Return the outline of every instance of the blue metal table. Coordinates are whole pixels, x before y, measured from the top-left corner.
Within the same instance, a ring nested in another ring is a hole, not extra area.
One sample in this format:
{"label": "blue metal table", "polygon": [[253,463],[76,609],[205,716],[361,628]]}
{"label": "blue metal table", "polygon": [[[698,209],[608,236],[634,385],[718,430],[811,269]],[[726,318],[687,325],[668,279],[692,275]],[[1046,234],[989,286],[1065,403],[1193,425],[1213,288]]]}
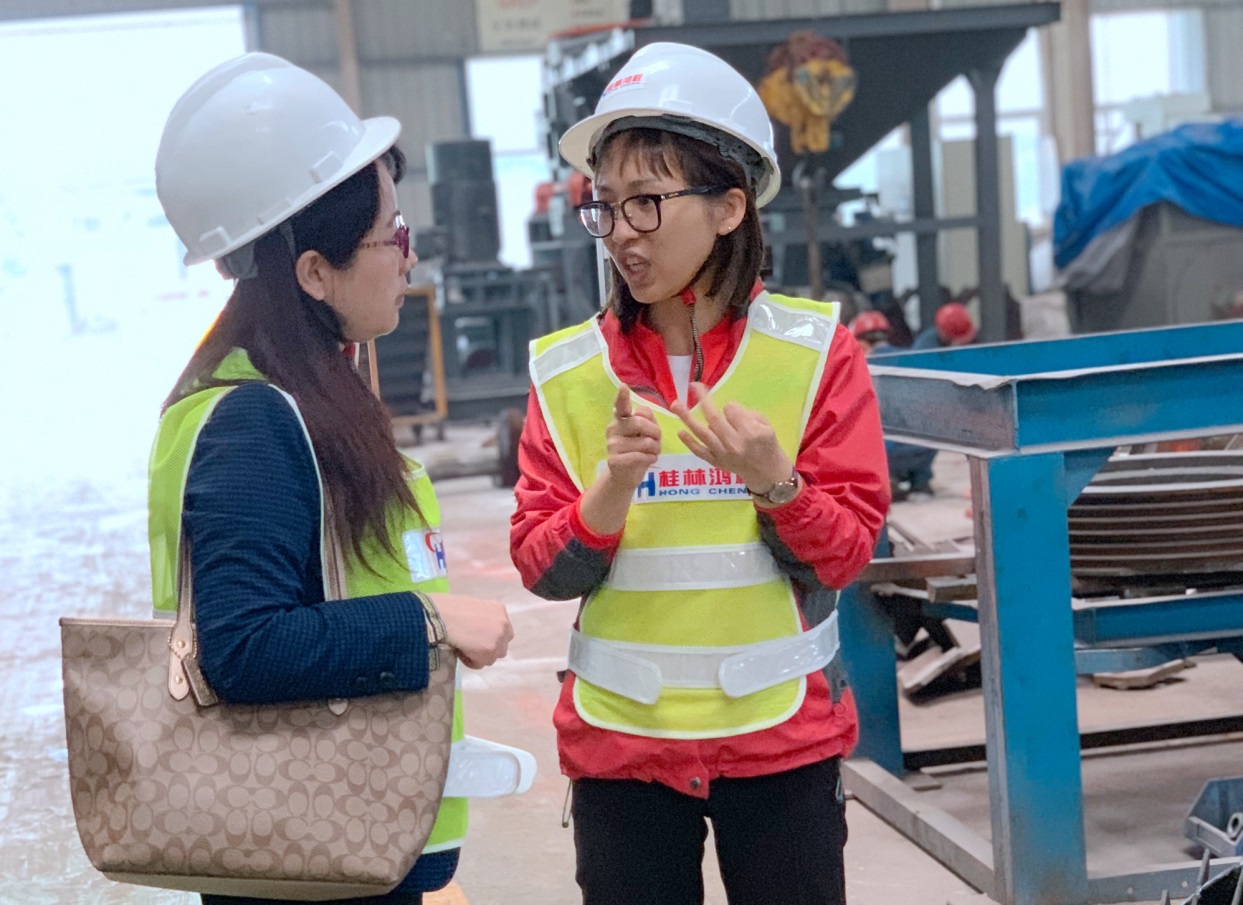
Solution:
{"label": "blue metal table", "polygon": [[855,796],[972,884],[1005,905],[1060,905],[1153,900],[1195,878],[1197,864],[1149,866],[1126,876],[1091,876],[1087,873],[1076,699],[1076,659],[1165,645],[1231,646],[1243,636],[1243,594],[1231,591],[1189,595],[1173,600],[1072,607],[1067,508],[1117,446],[1243,430],[1243,321],[1043,341],[878,355],[869,360],[887,437],[967,454],[973,492],[992,843],[923,802],[899,778],[903,770],[891,625],[863,585],[846,590],[841,609],[844,656],[862,718],[860,750],[847,767]]}

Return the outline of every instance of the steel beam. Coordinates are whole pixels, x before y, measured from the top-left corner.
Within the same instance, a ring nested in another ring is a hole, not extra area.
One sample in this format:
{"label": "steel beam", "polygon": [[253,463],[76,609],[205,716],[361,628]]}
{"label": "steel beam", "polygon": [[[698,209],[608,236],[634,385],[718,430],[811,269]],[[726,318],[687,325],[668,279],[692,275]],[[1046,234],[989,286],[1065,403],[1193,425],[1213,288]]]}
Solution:
{"label": "steel beam", "polygon": [[1085,905],[1089,902],[1079,754],[1072,618],[1066,603],[1070,598],[1069,549],[1065,516],[1065,469],[1062,455],[1051,454],[971,460],[978,563],[981,649],[996,893],[1008,905]]}
{"label": "steel beam", "polygon": [[[847,226],[831,221],[821,221],[816,228],[816,238],[823,242],[837,242],[854,239],[867,239],[896,236],[901,233],[913,233],[921,237],[930,237],[935,245],[936,233],[959,229],[975,228],[979,219],[974,216],[944,218],[926,217],[908,220],[880,219],[857,223]],[[789,229],[770,229],[765,232],[765,238],[771,244],[797,244],[806,240],[806,228]]]}
{"label": "steel beam", "polygon": [[[976,235],[977,243],[980,316],[980,335],[983,342],[1000,342],[1006,340],[1006,292],[1003,280],[1001,227],[999,144],[996,132],[996,88],[1003,61],[997,61],[988,65],[972,69],[967,74],[974,93],[975,107],[975,172],[976,212],[979,222]],[[1018,287],[1018,292],[1025,292],[1027,287]]]}
{"label": "steel beam", "polygon": [[1125,643],[1130,646],[1202,639],[1214,639],[1243,635],[1243,592],[1227,590],[1190,595],[1182,594],[1145,598],[1139,600],[1075,601],[1073,605],[1074,634],[1077,643],[1096,646]]}
{"label": "steel beam", "polygon": [[[1159,368],[1187,359],[1233,358],[1236,366],[1243,355],[1243,320],[1211,323],[1003,344],[979,345],[922,351],[901,351],[878,354],[868,362],[881,365],[914,368],[927,372],[945,372],[1003,377],[1014,380],[1063,372],[1079,376],[1101,369],[1122,368],[1149,365]],[[1145,380],[1149,376],[1138,369],[1128,374],[1136,382]]]}
{"label": "steel beam", "polygon": [[[900,774],[903,769],[893,622],[879,604],[866,583],[857,582],[840,592],[838,602],[839,626],[842,638],[841,655],[858,711],[867,716],[860,720],[860,738],[856,750],[857,756],[866,757],[895,774]],[[888,536],[882,535],[876,551],[881,557],[889,551]]]}
{"label": "steel beam", "polygon": [[1084,648],[1075,650],[1076,672],[1080,675],[1092,675],[1098,673],[1113,673],[1155,668],[1174,661],[1197,655],[1215,647],[1213,641],[1162,644],[1146,647],[1104,648]]}
{"label": "steel beam", "polygon": [[785,41],[793,31],[811,30],[842,40],[944,32],[963,32],[1040,27],[1058,20],[1061,8],[1055,4],[1007,4],[998,6],[902,13],[749,21],[744,30],[728,24],[681,26],[658,26],[644,29],[644,42],[669,41],[689,43],[699,46],[722,47],[769,43],[775,46]]}
{"label": "steel beam", "polygon": [[987,841],[947,813],[929,805],[919,794],[880,766],[865,759],[856,757],[842,764],[843,781],[855,798],[972,886],[995,898],[992,856]]}
{"label": "steel beam", "polygon": [[[912,212],[916,220],[932,220],[936,215],[933,157],[929,108],[924,106],[908,121],[912,174]],[[933,324],[935,312],[940,303],[940,284],[937,234],[930,232],[916,233],[916,250],[920,312],[920,329],[925,329]]]}
{"label": "steel beam", "polygon": [[1064,504],[1067,508],[1072,505],[1079,495],[1114,452],[1115,447],[1110,447],[1070,451],[1064,454],[1066,475]]}
{"label": "steel beam", "polygon": [[975,556],[959,553],[935,553],[920,556],[880,557],[873,559],[855,580],[861,583],[889,582],[909,579],[919,579],[935,577],[971,575],[975,570]]}
{"label": "steel beam", "polygon": [[[1139,902],[1152,902],[1160,900],[1163,893],[1168,891],[1176,900],[1187,900],[1196,889],[1200,868],[1198,864],[1178,864],[1156,865],[1143,871],[1124,875],[1091,877],[1089,881],[1089,887],[1093,902],[1108,903]],[[1238,858],[1211,859],[1209,866],[1210,879],[1231,870],[1242,861]]]}
{"label": "steel beam", "polygon": [[[959,449],[979,455],[1003,455],[1017,452],[1100,448],[1169,437],[1243,432],[1243,411],[1239,407],[1243,381],[1243,322],[1216,327],[1234,341],[1233,354],[1154,361],[1150,358],[1164,351],[1183,352],[1193,340],[1208,336],[1195,327],[1107,336],[1080,347],[1063,340],[1042,343],[874,356],[869,365],[880,402],[886,435],[939,448]],[[1014,352],[1016,371],[1007,377],[993,372],[1002,368],[998,349]],[[1071,359],[1081,350],[1087,359],[1108,361],[1095,368],[1074,366]],[[1049,365],[1059,369],[1022,373],[1024,365]],[[1143,337],[1142,333],[1176,335]]]}

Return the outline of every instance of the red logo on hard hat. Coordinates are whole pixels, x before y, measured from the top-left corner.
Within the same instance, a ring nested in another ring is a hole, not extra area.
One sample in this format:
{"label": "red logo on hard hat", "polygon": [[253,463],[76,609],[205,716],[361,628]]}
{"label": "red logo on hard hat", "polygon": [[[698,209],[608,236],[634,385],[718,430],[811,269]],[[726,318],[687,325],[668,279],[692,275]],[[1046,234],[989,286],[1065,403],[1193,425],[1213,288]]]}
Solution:
{"label": "red logo on hard hat", "polygon": [[618,88],[625,86],[640,83],[643,77],[643,73],[636,73],[615,80],[606,87],[603,93],[605,96]]}

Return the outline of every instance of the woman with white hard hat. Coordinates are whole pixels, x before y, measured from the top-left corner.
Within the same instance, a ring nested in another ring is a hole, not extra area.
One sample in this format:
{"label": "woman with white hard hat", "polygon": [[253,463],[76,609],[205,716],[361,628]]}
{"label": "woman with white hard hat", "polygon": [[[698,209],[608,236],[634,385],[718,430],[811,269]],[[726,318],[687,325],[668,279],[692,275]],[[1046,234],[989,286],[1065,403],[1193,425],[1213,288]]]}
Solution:
{"label": "woman with white hard hat", "polygon": [[[150,525],[156,611],[176,610],[177,550],[188,546],[202,673],[219,698],[232,704],[328,700],[426,688],[436,645],[448,645],[472,668],[484,667],[504,656],[513,632],[502,604],[448,593],[437,501],[423,469],[398,453],[389,414],[355,370],[355,346],[395,329],[414,258],[394,187],[404,172],[397,120],[382,117],[361,121],[324,81],[278,57],[255,52],[226,62],[204,75],[179,99],[165,126],[156,161],[157,192],[170,222],[187,249],[187,265],[210,260],[237,282],[225,308],[192,356],[166,401],[152,455]],[[411,905],[452,878],[466,824],[465,799],[445,797],[423,855],[395,892],[371,901]],[[330,599],[328,573],[334,569],[321,526],[340,540],[346,599]],[[257,901],[204,894],[204,902]],[[454,740],[461,738],[460,711],[455,711]]]}
{"label": "woman with white hard hat", "polygon": [[560,141],[562,156],[594,180],[594,200],[578,208],[583,224],[608,252],[610,285],[607,308],[594,319],[532,343],[532,392],[522,442],[510,550],[527,588],[544,598],[584,600],[569,643],[569,667],[554,717],[563,772],[572,780],[577,876],[586,905],[697,905],[703,901],[702,846],[710,819],[730,905],[843,902],[845,822],[839,763],[857,739],[857,717],[838,657],[836,595],[869,561],[890,500],[877,406],[861,351],[831,304],[769,294],[758,280],[763,250],[758,210],[781,186],[770,121],[757,94],[741,75],[712,54],[686,45],[655,43],[638,51],[605,88],[594,115],[573,126]]}

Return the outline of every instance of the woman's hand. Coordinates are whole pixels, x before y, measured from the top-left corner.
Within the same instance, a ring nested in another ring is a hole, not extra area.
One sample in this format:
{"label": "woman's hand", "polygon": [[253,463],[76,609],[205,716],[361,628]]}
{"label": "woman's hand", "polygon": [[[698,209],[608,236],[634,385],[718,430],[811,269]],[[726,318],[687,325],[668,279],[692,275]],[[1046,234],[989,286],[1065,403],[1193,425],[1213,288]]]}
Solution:
{"label": "woman's hand", "polygon": [[622,385],[613,403],[613,415],[605,430],[607,445],[607,467],[585,491],[579,506],[580,516],[587,527],[598,534],[608,535],[621,531],[636,491],[651,466],[656,462],[660,452],[661,431],[650,408],[643,406],[632,408],[629,388]]}
{"label": "woman's hand", "polygon": [[702,407],[703,421],[693,418],[687,406],[679,400],[670,409],[686,424],[686,429],[679,431],[678,436],[695,455],[712,465],[740,476],[748,488],[758,493],[765,493],[775,484],[789,479],[794,467],[777,440],[773,427],[764,415],[731,401],[720,410],[714,405],[704,384],[696,382],[690,385],[693,396]]}
{"label": "woman's hand", "polygon": [[632,408],[629,388],[622,385],[613,403],[613,416],[606,428],[608,471],[617,482],[631,492],[637,489],[644,478],[648,469],[655,463],[660,451],[661,431],[650,408],[643,406]]}
{"label": "woman's hand", "polygon": [[449,593],[433,593],[428,595],[437,609],[445,626],[447,644],[457,652],[462,662],[470,668],[479,669],[492,664],[506,655],[508,646],[513,637],[513,630],[504,605],[497,601]]}

